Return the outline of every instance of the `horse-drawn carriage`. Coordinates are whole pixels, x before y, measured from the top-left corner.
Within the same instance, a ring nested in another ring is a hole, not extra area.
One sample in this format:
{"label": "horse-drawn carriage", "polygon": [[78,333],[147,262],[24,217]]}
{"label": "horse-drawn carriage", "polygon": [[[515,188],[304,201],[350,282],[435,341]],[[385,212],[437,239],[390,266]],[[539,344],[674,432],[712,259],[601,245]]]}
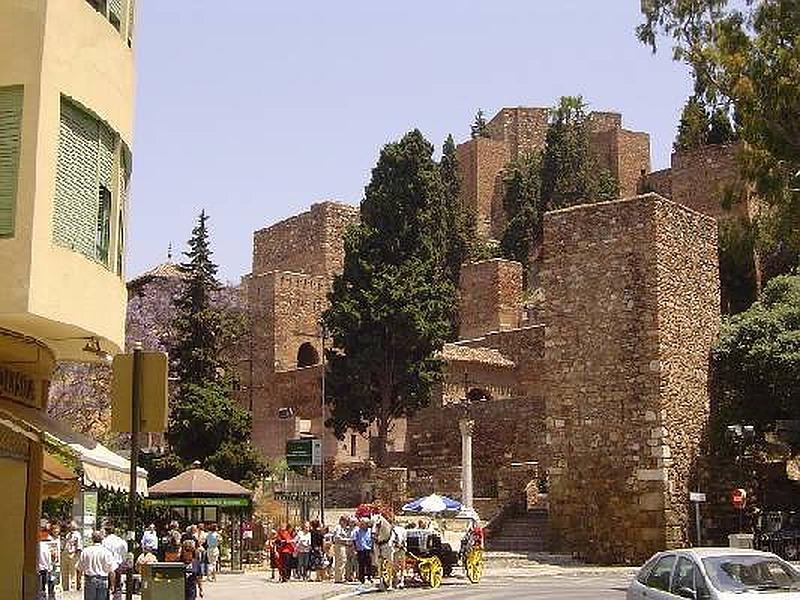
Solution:
{"label": "horse-drawn carriage", "polygon": [[484,563],[482,541],[482,531],[477,527],[470,526],[459,542],[459,550],[453,550],[452,544],[443,540],[439,532],[423,529],[411,530],[407,532],[406,567],[417,575],[423,583],[433,588],[439,587],[443,577],[450,577],[458,564],[463,568],[467,578],[473,584],[478,583],[482,576]]}
{"label": "horse-drawn carriage", "polygon": [[448,498],[435,495],[418,499],[405,505],[402,511],[413,514],[440,515],[444,513],[455,515],[454,522],[464,522],[466,526],[447,529],[443,531],[430,527],[418,527],[396,532],[386,518],[379,514],[375,516],[373,533],[375,562],[383,589],[404,584],[407,572],[424,585],[434,588],[440,587],[443,578],[452,575],[455,567],[461,565],[469,582],[477,584],[482,577],[484,565],[483,550],[483,531],[473,518],[457,518],[462,504]]}

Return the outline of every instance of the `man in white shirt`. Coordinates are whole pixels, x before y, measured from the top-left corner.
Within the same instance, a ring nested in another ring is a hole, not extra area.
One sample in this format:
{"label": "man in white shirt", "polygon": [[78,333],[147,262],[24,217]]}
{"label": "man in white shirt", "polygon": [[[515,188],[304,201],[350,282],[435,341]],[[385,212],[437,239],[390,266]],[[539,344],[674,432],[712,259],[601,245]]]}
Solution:
{"label": "man in white shirt", "polygon": [[73,577],[75,578],[76,586],[77,591],[81,589],[81,578],[76,569],[77,565],[83,546],[83,540],[77,524],[73,521],[70,525],[69,531],[65,539],[62,555],[61,575],[62,577],[62,587],[65,592],[70,590]]}
{"label": "man in white shirt", "polygon": [[155,525],[151,523],[144,532],[141,541],[142,549],[149,551],[154,554],[156,554],[158,549],[158,538]]}
{"label": "man in white shirt", "polygon": [[117,565],[113,555],[103,544],[103,534],[96,530],[92,535],[93,544],[82,551],[78,564],[78,570],[84,574],[84,600],[107,600],[110,579],[112,579]]}
{"label": "man in white shirt", "polygon": [[42,520],[40,527],[37,568],[40,580],[40,591],[39,598],[47,598],[54,597],[54,583],[52,577],[53,566],[52,545],[52,538],[49,532],[49,525],[46,520]]}
{"label": "man in white shirt", "polygon": [[348,562],[348,554],[352,552],[353,545],[352,534],[352,529],[347,516],[342,516],[339,521],[339,525],[335,529],[333,538],[334,546],[334,563],[335,583],[342,583],[350,578],[347,570]]}
{"label": "man in white shirt", "polygon": [[121,599],[122,591],[122,578],[126,568],[126,563],[128,551],[127,543],[121,538],[115,534],[113,526],[109,524],[105,526],[106,534],[102,541],[102,545],[112,554],[115,564],[115,575],[112,589],[115,600]]}

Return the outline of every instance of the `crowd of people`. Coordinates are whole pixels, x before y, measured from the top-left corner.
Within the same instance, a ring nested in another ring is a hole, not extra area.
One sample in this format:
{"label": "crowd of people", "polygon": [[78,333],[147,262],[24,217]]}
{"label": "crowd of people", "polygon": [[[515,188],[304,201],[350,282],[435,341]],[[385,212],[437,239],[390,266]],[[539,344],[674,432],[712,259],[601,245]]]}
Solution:
{"label": "crowd of people", "polygon": [[[271,530],[265,544],[265,554],[268,558],[272,579],[282,582],[296,581],[333,581],[337,583],[356,582],[363,583],[374,580],[376,567],[372,552],[378,542],[374,539],[373,522],[371,518],[343,515],[333,530],[316,520],[302,523],[298,529],[286,522],[280,528]],[[404,524],[392,523],[391,542],[394,546],[394,572],[399,575],[398,587],[403,587],[402,574],[405,568],[406,529],[435,527],[434,522],[421,520]]]}
{"label": "crowd of people", "polygon": [[123,585],[129,572],[133,574],[134,587],[139,586],[145,565],[161,561],[183,563],[185,567],[186,600],[195,600],[198,596],[203,597],[203,579],[215,581],[218,570],[222,537],[216,525],[193,524],[181,530],[177,521],[172,521],[163,535],[159,537],[155,524],[150,524],[139,539],[138,556],[129,551],[128,543],[116,533],[113,524],[109,523],[102,528],[91,532],[90,538],[85,540],[76,522],[70,523],[63,536],[60,524],[43,521],[41,525],[38,561],[40,585],[39,600],[56,600],[57,590],[83,590],[84,600],[119,600],[122,596]]}

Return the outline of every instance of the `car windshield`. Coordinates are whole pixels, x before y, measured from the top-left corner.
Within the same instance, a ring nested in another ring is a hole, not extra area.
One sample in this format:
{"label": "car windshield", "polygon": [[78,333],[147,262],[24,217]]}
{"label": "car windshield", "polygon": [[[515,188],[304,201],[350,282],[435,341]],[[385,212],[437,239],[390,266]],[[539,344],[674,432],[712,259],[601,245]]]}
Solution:
{"label": "car windshield", "polygon": [[800,575],[790,565],[775,557],[742,554],[744,555],[727,555],[701,559],[713,585],[719,590],[726,592],[734,592],[748,590],[800,590]]}

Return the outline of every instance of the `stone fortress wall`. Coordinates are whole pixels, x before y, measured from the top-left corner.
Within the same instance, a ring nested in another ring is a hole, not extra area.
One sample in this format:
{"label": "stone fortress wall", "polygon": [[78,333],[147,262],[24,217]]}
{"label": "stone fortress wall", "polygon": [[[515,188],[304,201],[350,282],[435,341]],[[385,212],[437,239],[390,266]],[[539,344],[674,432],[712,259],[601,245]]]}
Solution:
{"label": "stone fortress wall", "polygon": [[[498,258],[463,267],[460,294],[460,341],[444,346],[445,377],[430,406],[400,425],[390,448],[392,464],[406,469],[406,491],[459,493],[460,436],[457,422],[462,410],[452,403],[468,393],[482,392],[489,400],[475,405],[474,477],[476,494],[508,499],[525,474],[550,472],[552,519],[558,546],[604,561],[637,561],[651,550],[684,542],[688,507],[687,488],[707,410],[707,353],[719,322],[719,298],[714,220],[654,194],[547,214],[544,243],[533,259],[539,311],[526,309],[532,289],[523,290],[520,264]],[[333,275],[342,269],[344,229],[358,218],[357,207],[327,202],[254,234],[253,272],[245,278],[252,319],[251,387],[246,391],[254,414],[254,441],[270,459],[282,455],[285,440],[304,433],[319,434],[320,364],[299,365],[301,345],[322,354],[316,328]],[[488,124],[491,137],[472,140],[458,146],[465,204],[477,210],[479,235],[498,238],[506,219],[502,212],[502,169],[514,156],[542,147],[547,125],[547,109],[518,107],[501,110]],[[693,196],[715,194],[718,188],[690,182],[703,177],[699,166],[673,159],[673,169],[650,174],[648,134],[624,130],[618,113],[593,113],[593,148],[599,161],[619,179],[621,195],[629,197],[647,185],[669,196],[676,190],[684,204],[712,214],[715,200]],[[361,438],[336,442],[328,435],[327,455],[346,484],[366,489],[371,486],[348,478],[346,465],[368,465],[369,441]],[[279,407],[293,407],[296,416],[281,421],[276,415]],[[723,167],[725,150],[717,149]]]}
{"label": "stone fortress wall", "polygon": [[[254,233],[253,271],[245,277],[251,323],[248,388],[241,393],[242,400],[253,408],[253,442],[269,460],[284,455],[286,440],[305,434],[319,434],[322,430],[321,407],[321,372],[322,343],[319,331],[320,318],[328,303],[327,296],[334,275],[342,270],[344,255],[343,237],[348,226],[358,220],[358,207],[329,201],[311,205],[310,210]],[[326,437],[326,455],[344,461],[360,459],[368,455],[368,444],[362,440],[355,456],[329,433]],[[280,408],[291,408],[295,414],[288,418],[278,418]]]}
{"label": "stone fortress wall", "polygon": [[[548,124],[550,109],[539,107],[502,108],[487,124],[488,138],[476,138],[460,144],[457,149],[463,182],[463,198],[465,205],[476,213],[479,234],[490,238],[499,239],[507,220],[503,210],[503,172],[508,162],[528,153],[541,152],[544,147]],[[621,114],[610,112],[594,112],[590,114],[592,131],[591,142],[592,150],[601,166],[609,171],[618,181],[621,198],[638,194],[642,176],[650,172],[649,134],[623,129]]]}
{"label": "stone fortress wall", "polygon": [[656,550],[685,544],[688,524],[688,494],[690,474],[708,412],[708,358],[719,323],[715,220],[655,195],[576,207],[546,214],[542,281],[545,289],[545,394],[549,443],[551,527],[561,549],[585,554],[595,562],[634,563],[645,559]]}

